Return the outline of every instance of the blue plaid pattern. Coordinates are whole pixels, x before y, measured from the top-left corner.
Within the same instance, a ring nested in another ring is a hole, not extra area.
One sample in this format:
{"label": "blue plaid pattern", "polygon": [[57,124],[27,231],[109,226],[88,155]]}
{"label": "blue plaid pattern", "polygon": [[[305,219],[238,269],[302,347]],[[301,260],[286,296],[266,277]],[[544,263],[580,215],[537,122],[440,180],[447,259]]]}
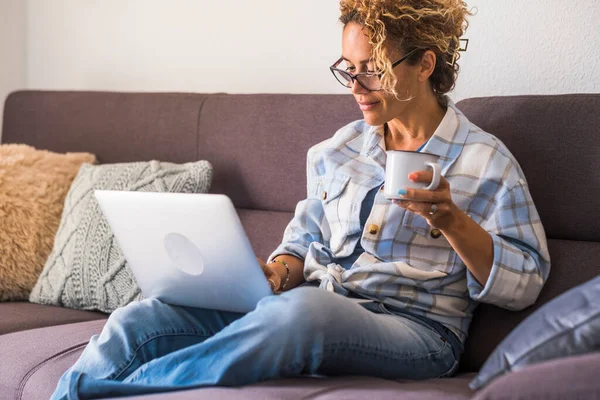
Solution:
{"label": "blue plaid pattern", "polygon": [[[484,287],[474,278],[444,236],[434,238],[425,219],[392,203],[378,192],[364,230],[360,226],[360,206],[367,193],[384,182],[386,157],[382,126],[373,127],[360,120],[343,127],[331,138],[312,147],[307,153],[307,198],[298,203],[294,217],[285,230],[282,242],[269,258],[286,253],[305,260],[304,275],[307,281],[320,281],[321,288],[345,295],[352,292],[396,308],[440,322],[465,341],[474,309],[480,301],[513,310],[520,310],[534,303],[550,272],[550,259],[544,230],[519,164],[501,141],[468,121],[448,98],[448,107],[445,117],[422,151],[438,155],[443,175],[450,182],[452,197],[456,205],[492,235],[494,247],[494,261],[489,279]],[[335,261],[351,255],[359,240],[364,250],[348,271]],[[380,227],[376,233],[370,234],[368,228],[372,223]]]}

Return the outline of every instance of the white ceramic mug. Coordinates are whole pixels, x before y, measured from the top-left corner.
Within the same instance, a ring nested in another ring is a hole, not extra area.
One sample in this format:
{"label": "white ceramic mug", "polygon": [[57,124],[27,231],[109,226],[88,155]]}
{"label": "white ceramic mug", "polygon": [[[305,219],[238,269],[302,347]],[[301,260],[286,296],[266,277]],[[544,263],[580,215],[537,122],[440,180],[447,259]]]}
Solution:
{"label": "white ceramic mug", "polygon": [[[393,199],[412,200],[398,194],[398,190],[408,188],[412,188],[430,190],[436,190],[439,186],[441,174],[441,168],[438,162],[439,157],[433,154],[408,151],[390,150],[386,152],[387,156],[384,189],[384,196],[389,199]],[[425,183],[414,182],[409,179],[408,175],[415,172],[426,170],[430,168],[433,172],[433,177],[432,182],[428,185]]]}

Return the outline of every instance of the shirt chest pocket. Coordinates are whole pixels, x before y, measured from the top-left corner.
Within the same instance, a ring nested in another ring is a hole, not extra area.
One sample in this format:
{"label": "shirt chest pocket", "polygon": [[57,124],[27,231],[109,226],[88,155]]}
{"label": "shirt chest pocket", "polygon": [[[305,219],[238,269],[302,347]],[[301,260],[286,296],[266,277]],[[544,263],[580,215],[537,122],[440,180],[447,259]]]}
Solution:
{"label": "shirt chest pocket", "polygon": [[354,197],[349,192],[352,186],[350,177],[345,175],[335,175],[331,177],[324,177],[320,185],[320,197],[323,205],[324,213],[331,231],[330,244],[330,248],[334,253],[338,253],[347,241],[348,236],[360,231],[360,223],[358,220],[358,209],[352,201]]}
{"label": "shirt chest pocket", "polygon": [[417,214],[407,210],[404,215],[402,223],[404,231],[410,234],[410,243],[406,244],[410,247],[410,259],[408,261],[411,266],[422,270],[433,271],[439,271],[448,274],[452,274],[455,270],[457,266],[456,253],[446,238],[439,229],[433,228],[428,224],[426,219]]}
{"label": "shirt chest pocket", "polygon": [[425,236],[430,235],[430,231],[432,231],[431,226],[427,223],[426,219],[417,214],[410,211],[406,210],[404,214],[402,224],[403,228],[407,229],[416,233],[420,235]]}

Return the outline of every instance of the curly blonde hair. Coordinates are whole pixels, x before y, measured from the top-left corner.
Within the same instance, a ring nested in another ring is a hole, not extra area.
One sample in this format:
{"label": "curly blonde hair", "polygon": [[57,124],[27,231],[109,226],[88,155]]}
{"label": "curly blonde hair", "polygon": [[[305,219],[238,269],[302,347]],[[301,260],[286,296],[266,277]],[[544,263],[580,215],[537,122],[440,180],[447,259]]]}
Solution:
{"label": "curly blonde hair", "polygon": [[397,81],[391,67],[392,63],[386,52],[396,47],[406,53],[418,49],[406,62],[414,66],[428,49],[434,51],[437,59],[434,71],[430,77],[430,82],[439,102],[443,102],[444,95],[453,89],[459,72],[459,65],[455,62],[459,59],[460,39],[468,27],[467,16],[473,15],[462,0],[340,0],[341,20],[344,26],[352,22],[360,24],[373,47],[372,57],[376,70],[382,73],[381,82],[383,91],[398,97],[395,88]]}

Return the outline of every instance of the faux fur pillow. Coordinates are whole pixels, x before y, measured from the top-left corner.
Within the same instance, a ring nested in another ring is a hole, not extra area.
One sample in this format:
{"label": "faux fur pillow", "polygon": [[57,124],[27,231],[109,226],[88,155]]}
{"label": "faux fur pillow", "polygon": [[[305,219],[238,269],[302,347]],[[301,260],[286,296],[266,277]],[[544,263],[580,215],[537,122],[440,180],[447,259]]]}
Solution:
{"label": "faux fur pillow", "polygon": [[58,228],[63,208],[64,200],[71,184],[82,164],[95,162],[95,156],[87,153],[75,153],[59,154],[43,150],[38,150],[26,145],[6,144],[0,146],[0,301],[13,300],[26,300],[38,277],[53,246],[55,234]]}

